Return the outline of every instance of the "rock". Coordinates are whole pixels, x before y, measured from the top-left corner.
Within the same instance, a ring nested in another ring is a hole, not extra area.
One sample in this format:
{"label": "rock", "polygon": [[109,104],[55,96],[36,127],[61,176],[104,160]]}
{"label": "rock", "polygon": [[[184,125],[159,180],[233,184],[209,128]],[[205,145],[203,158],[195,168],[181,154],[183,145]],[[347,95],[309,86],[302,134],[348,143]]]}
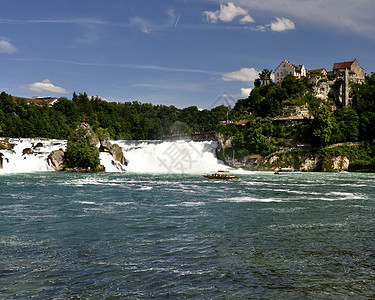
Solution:
{"label": "rock", "polygon": [[108,132],[104,129],[102,128],[98,128],[97,133],[98,138],[100,143],[100,151],[103,152],[109,152],[109,150],[111,147],[111,143],[109,142],[110,138],[110,136]]}
{"label": "rock", "polygon": [[34,153],[34,150],[30,148],[25,148],[22,153],[23,155],[30,154]]}
{"label": "rock", "polygon": [[38,142],[34,147],[33,145],[33,149],[42,148],[43,146],[44,145],[40,142]]}
{"label": "rock", "polygon": [[301,166],[301,170],[307,171],[311,171],[316,169],[318,161],[318,158],[314,157],[312,160],[312,158],[308,158],[303,162]]}
{"label": "rock", "polygon": [[0,153],[0,169],[4,168],[3,167],[3,155],[4,154]]}
{"label": "rock", "polygon": [[14,148],[14,144],[12,144],[9,142],[9,138],[7,138],[3,140],[0,140],[0,150],[12,150]]}
{"label": "rock", "polygon": [[102,152],[109,152],[115,160],[119,162],[124,165],[127,165],[127,162],[123,154],[123,150],[122,149],[119,145],[115,144],[112,145],[109,140],[109,138],[110,138],[108,133],[102,133],[98,136],[100,136],[100,146],[99,151]]}
{"label": "rock", "polygon": [[349,167],[349,159],[347,157],[337,156],[339,157],[333,158],[333,169],[339,171],[347,171]]}
{"label": "rock", "polygon": [[98,172],[105,172],[105,167],[103,165],[99,165],[98,168]]}
{"label": "rock", "polygon": [[277,156],[274,156],[270,157],[268,161],[270,165],[271,163],[271,165],[278,160],[278,157]]}
{"label": "rock", "polygon": [[114,159],[124,165],[127,165],[127,162],[123,154],[123,150],[122,149],[119,145],[115,144],[113,144],[110,149],[109,151],[111,155],[112,155]]}
{"label": "rock", "polygon": [[112,146],[110,142],[108,141],[110,140],[103,140],[105,141],[100,141],[100,151],[103,152],[110,152],[110,150]]}
{"label": "rock", "polygon": [[62,171],[65,169],[66,165],[65,155],[64,151],[60,150],[55,150],[51,152],[51,153],[48,157],[48,163],[54,167],[56,171]]}

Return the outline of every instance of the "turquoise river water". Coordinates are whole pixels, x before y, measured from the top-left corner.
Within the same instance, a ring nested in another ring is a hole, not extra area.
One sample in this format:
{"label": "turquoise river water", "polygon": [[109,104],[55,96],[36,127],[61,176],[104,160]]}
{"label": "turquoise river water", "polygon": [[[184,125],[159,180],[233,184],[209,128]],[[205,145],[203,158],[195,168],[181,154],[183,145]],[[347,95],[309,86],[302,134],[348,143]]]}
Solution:
{"label": "turquoise river water", "polygon": [[375,299],[375,174],[341,174],[305,173],[289,175],[275,175],[271,173],[248,173],[239,175],[240,179],[235,181],[208,180],[199,175],[154,175],[123,173],[79,174],[45,172],[40,173],[0,175],[0,299],[268,299]]}

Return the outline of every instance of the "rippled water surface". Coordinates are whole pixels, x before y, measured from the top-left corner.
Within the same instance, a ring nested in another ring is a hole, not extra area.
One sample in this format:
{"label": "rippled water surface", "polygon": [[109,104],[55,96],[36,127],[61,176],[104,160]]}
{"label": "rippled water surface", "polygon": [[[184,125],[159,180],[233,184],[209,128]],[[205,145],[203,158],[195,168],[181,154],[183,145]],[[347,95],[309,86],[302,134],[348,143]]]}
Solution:
{"label": "rippled water surface", "polygon": [[0,299],[7,299],[137,299],[160,298],[232,299],[372,299],[375,295],[375,174],[337,174],[308,173],[289,175],[275,175],[271,173],[251,173],[239,175],[239,181],[221,181],[209,180],[197,175],[78,174],[56,173],[49,173],[0,175]]}

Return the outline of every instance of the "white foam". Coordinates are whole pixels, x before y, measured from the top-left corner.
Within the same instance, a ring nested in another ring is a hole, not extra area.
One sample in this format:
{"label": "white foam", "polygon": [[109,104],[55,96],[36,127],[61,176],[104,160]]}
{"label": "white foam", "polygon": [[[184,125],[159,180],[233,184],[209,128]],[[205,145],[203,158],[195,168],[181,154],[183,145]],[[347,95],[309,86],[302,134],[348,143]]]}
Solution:
{"label": "white foam", "polygon": [[138,173],[176,173],[199,174],[212,171],[223,170],[228,170],[228,167],[221,163],[216,157],[215,150],[217,146],[217,141],[205,141],[201,142],[191,141],[176,141],[172,142],[160,141],[116,141],[123,149],[125,157],[128,162],[127,171]]}
{"label": "white foam", "polygon": [[270,198],[257,198],[244,196],[242,197],[224,198],[217,199],[220,201],[227,202],[284,202],[284,201],[280,199]]}
{"label": "white foam", "polygon": [[[114,160],[112,156],[108,153],[100,152],[100,160],[102,165],[104,165],[106,172],[120,172],[125,171],[137,173],[148,173],[163,174],[174,173],[199,174],[221,170],[229,171],[230,169],[217,159],[215,151],[217,146],[217,141],[175,141],[171,142],[163,141],[111,141],[122,147],[125,157],[128,162],[128,167]],[[63,140],[20,139],[19,139],[10,139],[10,143],[14,144],[13,150],[0,150],[3,160],[3,168],[0,173],[23,173],[53,171],[54,169],[48,162],[48,156],[52,151],[60,149],[65,150],[67,142]],[[23,154],[24,150],[29,148],[34,151],[29,154]],[[41,147],[35,147],[40,143]]]}

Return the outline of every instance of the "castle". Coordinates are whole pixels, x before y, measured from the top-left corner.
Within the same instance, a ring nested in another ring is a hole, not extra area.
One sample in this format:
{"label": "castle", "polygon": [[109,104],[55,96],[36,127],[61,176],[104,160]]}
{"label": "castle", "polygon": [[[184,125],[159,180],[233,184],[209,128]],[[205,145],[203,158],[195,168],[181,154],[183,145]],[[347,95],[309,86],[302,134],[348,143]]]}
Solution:
{"label": "castle", "polygon": [[[287,74],[291,74],[297,78],[307,77],[315,83],[319,83],[326,82],[326,84],[321,84],[314,89],[315,93],[318,98],[327,98],[330,93],[344,106],[351,104],[350,91],[350,82],[363,83],[365,82],[365,72],[356,59],[352,61],[334,63],[333,66],[332,71],[328,71],[324,68],[312,70],[307,70],[304,65],[295,65],[284,59],[274,71],[274,78],[276,84],[280,85]],[[332,91],[331,87],[333,83],[332,78],[335,78],[335,82],[337,82],[336,88],[340,91]]]}

